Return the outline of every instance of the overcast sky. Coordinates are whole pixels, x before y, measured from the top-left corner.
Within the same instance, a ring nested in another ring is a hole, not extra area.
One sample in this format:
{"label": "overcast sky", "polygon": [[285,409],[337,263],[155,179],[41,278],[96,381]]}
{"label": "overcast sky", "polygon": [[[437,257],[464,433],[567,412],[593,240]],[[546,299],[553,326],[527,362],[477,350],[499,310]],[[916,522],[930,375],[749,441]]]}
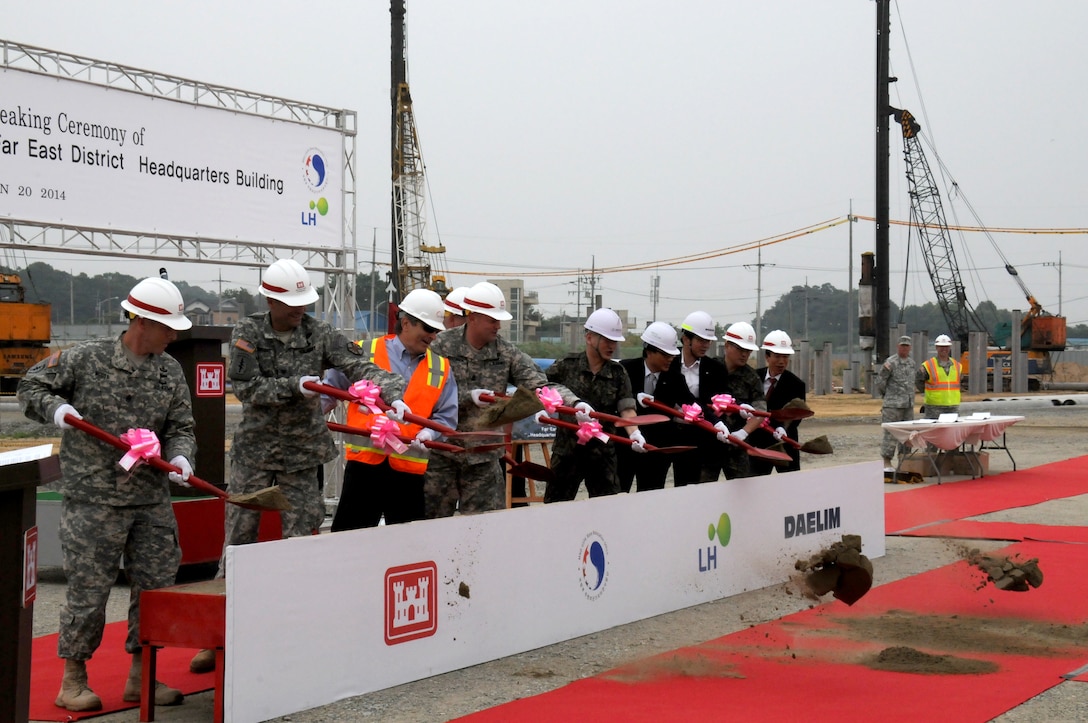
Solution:
{"label": "overcast sky", "polygon": [[[659,261],[742,246],[847,215],[874,216],[875,3],[870,0],[686,1],[553,0],[538,3],[477,0],[407,0],[409,78],[438,236],[446,247],[453,285],[468,284],[498,272],[524,274]],[[1088,228],[1084,91],[1088,55],[1082,50],[1088,7],[1084,0],[913,0],[892,5],[892,104],[910,109],[986,227]],[[359,260],[369,265],[372,229],[376,229],[379,261],[389,261],[389,6],[384,0],[358,2],[40,0],[12,4],[3,12],[3,38],[114,62],[358,112]],[[678,323],[690,310],[705,309],[721,323],[750,319],[796,284],[848,286],[848,223],[829,230],[693,264],[661,266],[657,318]],[[1088,297],[1079,282],[1088,266],[1088,245],[1082,235],[994,234],[994,239],[1047,311],[1059,312],[1059,252],[1062,260],[1062,310],[1071,323],[1088,323]],[[1000,307],[1026,308],[1020,291],[984,234],[954,236],[970,300],[991,299]],[[892,300],[912,304],[936,300],[916,247],[908,263],[906,230],[892,227]],[[651,270],[600,274],[598,290],[607,306],[628,309],[641,325],[651,319]],[[546,315],[575,311],[573,275],[528,277]],[[891,217],[906,220],[909,212],[899,135],[892,126]],[[855,287],[860,252],[874,249],[874,224],[863,220],[853,225]],[[171,269],[172,276],[216,289],[218,268]],[[949,223],[976,226],[968,209],[944,194]],[[254,286],[257,275],[224,268],[225,284]],[[89,274],[110,270],[116,263],[78,261]],[[26,257],[72,267],[73,257]],[[130,274],[153,274],[158,264],[134,264]]]}

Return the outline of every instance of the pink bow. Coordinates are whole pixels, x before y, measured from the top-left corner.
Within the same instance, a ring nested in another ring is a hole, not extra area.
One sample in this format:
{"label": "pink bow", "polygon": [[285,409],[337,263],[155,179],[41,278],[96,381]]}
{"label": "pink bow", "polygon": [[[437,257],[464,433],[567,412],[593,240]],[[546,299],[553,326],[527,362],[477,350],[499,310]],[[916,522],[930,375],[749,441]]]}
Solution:
{"label": "pink bow", "polygon": [[690,422],[695,422],[703,419],[703,409],[698,405],[691,405],[685,404],[681,406],[681,410],[683,413],[685,421]]}
{"label": "pink bow", "polygon": [[156,434],[152,431],[147,429],[130,429],[119,437],[131,446],[119,462],[126,471],[130,471],[143,460],[160,456],[161,446]]}
{"label": "pink bow", "polygon": [[607,443],[609,439],[608,435],[604,432],[600,423],[596,420],[589,420],[591,421],[581,423],[576,433],[578,444],[587,444],[591,439],[596,438],[603,442]]}
{"label": "pink bow", "polygon": [[361,406],[365,407],[371,414],[381,414],[382,410],[376,403],[381,394],[381,388],[369,380],[361,380],[354,383],[348,390]]}
{"label": "pink bow", "polygon": [[378,415],[373,421],[370,434],[372,444],[379,449],[387,447],[398,453],[404,453],[408,447],[399,437],[401,430],[400,426],[394,421],[383,415]]}
{"label": "pink bow", "polygon": [[736,407],[735,398],[727,394],[719,394],[711,397],[711,404],[716,414],[720,415],[724,412]]}
{"label": "pink bow", "polygon": [[536,391],[539,400],[549,415],[553,415],[558,407],[563,404],[563,400],[561,394],[551,387],[539,387]]}

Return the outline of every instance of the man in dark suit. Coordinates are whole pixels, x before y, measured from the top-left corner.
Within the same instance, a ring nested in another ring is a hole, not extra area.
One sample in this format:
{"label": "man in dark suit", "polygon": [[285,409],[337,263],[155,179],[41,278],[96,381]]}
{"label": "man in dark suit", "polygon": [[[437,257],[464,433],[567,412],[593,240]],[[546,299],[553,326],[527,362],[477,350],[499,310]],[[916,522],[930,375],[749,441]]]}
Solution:
{"label": "man in dark suit", "polygon": [[[654,322],[645,329],[640,337],[643,343],[643,352],[641,357],[623,360],[619,363],[625,368],[630,378],[632,389],[636,395],[642,391],[657,397],[660,388],[662,400],[676,396],[669,392],[670,385],[684,385],[682,377],[677,374],[671,376],[667,373],[672,362],[679,354],[676,331],[670,324],[663,322]],[[630,492],[633,481],[637,478],[637,491],[664,488],[670,461],[666,454],[637,454],[625,445],[616,445],[621,492]],[[672,421],[640,427],[648,443],[661,448],[674,445],[675,431]],[[636,415],[657,413],[652,409],[648,409],[640,404],[636,404]]]}
{"label": "man in dark suit", "polygon": [[[788,370],[789,359],[794,353],[791,339],[784,331],[776,330],[767,334],[762,345],[767,365],[755,371],[763,382],[768,411],[780,409],[793,399],[805,400],[806,386],[803,380]],[[780,472],[800,470],[800,450],[786,443],[785,450],[793,460],[787,465],[779,466],[768,460],[753,457],[748,460],[754,474],[767,475],[777,466]],[[771,432],[762,429],[753,432],[749,439],[750,443],[757,447],[768,448],[776,442]],[[787,436],[794,441],[798,441],[798,427],[801,420],[795,420],[783,425]]]}

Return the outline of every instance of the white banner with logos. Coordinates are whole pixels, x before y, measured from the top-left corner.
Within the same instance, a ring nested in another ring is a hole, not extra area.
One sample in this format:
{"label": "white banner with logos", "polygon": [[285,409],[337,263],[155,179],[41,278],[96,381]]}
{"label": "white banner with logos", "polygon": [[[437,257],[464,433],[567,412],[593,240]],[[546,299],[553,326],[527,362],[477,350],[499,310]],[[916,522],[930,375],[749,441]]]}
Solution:
{"label": "white banner with logos", "polygon": [[521,652],[648,617],[787,581],[795,564],[849,533],[862,535],[865,554],[872,558],[885,555],[883,490],[878,462],[677,488],[234,547],[227,553],[226,718],[233,721],[258,721]]}
{"label": "white banner with logos", "polygon": [[0,218],[6,220],[198,239],[301,244],[330,248],[343,247],[343,134],[336,130],[191,103],[81,81],[8,68],[0,70]]}

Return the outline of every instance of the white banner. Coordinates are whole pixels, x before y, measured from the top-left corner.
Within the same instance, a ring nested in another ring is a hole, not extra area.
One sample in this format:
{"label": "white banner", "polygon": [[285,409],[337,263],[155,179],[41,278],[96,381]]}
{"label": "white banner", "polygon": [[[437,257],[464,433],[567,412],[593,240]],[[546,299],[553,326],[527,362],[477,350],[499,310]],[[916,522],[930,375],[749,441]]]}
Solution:
{"label": "white banner", "polygon": [[298,244],[336,249],[343,246],[343,135],[337,130],[295,123],[20,70],[0,69],[0,219],[185,238]]}
{"label": "white banner", "polygon": [[227,548],[226,720],[259,721],[456,669],[787,580],[795,564],[847,534],[860,534],[868,557],[884,556],[884,490],[879,481],[879,463],[867,463],[481,514]]}

